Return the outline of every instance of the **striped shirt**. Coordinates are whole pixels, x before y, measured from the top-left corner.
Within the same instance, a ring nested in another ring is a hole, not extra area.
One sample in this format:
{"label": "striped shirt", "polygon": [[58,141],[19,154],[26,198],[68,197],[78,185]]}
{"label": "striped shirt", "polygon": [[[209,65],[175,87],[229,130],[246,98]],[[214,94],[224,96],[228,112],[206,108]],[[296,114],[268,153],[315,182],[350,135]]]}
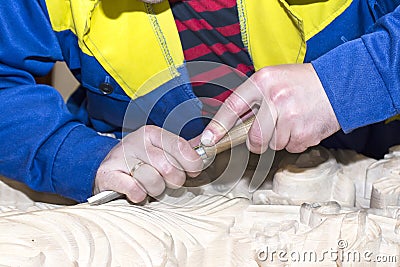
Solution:
{"label": "striped shirt", "polygon": [[249,55],[242,41],[241,36],[236,0],[170,0],[172,10],[181,41],[186,62],[205,61],[209,62],[222,63],[220,64],[188,64],[194,92],[201,100],[204,106],[204,115],[210,115],[214,114],[224,100],[231,94],[231,89],[235,88],[249,76],[254,73],[254,68]]}

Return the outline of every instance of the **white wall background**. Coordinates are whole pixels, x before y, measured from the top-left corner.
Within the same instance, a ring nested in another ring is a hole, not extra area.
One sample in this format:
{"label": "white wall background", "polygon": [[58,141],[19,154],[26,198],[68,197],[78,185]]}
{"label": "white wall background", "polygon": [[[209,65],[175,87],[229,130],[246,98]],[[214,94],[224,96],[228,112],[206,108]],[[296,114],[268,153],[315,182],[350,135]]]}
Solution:
{"label": "white wall background", "polygon": [[69,70],[64,62],[57,62],[53,70],[52,77],[52,85],[61,93],[65,100],[66,100],[79,85],[79,82],[77,81]]}

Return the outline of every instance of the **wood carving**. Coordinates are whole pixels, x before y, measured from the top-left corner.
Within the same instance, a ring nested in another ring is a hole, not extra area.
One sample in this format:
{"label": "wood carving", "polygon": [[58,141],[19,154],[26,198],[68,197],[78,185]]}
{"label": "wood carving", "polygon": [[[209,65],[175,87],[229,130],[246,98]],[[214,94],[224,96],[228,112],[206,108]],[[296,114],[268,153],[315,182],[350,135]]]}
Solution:
{"label": "wood carving", "polygon": [[[393,151],[384,160],[376,162],[349,152],[348,157],[345,153],[317,148],[300,155],[285,157],[278,163],[276,175],[253,194],[245,193],[249,186],[244,178],[228,196],[218,196],[215,188],[206,186],[194,189],[184,188],[168,192],[158,201],[141,206],[133,205],[124,200],[117,200],[104,205],[94,206],[83,204],[68,206],[54,205],[33,201],[23,194],[0,182],[0,266],[400,266],[400,233],[399,178],[394,171],[386,168],[397,168],[399,153]],[[362,188],[371,183],[370,196]],[[358,204],[372,206],[363,209]],[[266,206],[262,201],[276,204]]]}
{"label": "wood carving", "polygon": [[[345,158],[341,155],[339,162],[331,152],[323,148],[313,148],[301,154],[288,156],[279,163],[279,168],[274,176],[271,189],[257,191],[253,196],[253,199],[256,204],[281,204],[300,205],[304,202],[312,202],[316,201],[321,202],[336,201],[342,205],[350,207],[359,206],[357,203],[357,196],[364,195],[360,188],[364,188],[365,178],[365,168],[360,172],[352,171],[366,165],[364,157],[355,159],[349,157]],[[369,164],[375,160],[368,159]],[[352,164],[352,168],[347,167]]]}

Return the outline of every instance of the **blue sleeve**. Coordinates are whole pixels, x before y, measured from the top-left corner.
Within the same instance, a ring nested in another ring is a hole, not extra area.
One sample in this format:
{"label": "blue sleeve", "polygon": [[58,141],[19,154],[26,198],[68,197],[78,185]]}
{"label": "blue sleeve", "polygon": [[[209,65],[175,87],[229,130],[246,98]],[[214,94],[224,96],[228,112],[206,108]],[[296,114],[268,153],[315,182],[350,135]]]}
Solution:
{"label": "blue sleeve", "polygon": [[392,12],[378,19],[371,31],[359,38],[341,45],[312,62],[343,130],[347,133],[357,128],[383,120],[400,113],[400,6]]}
{"label": "blue sleeve", "polygon": [[59,45],[43,8],[37,0],[28,1],[12,0],[11,1],[0,1],[0,174],[25,183],[32,188],[39,191],[55,193],[80,201],[85,201],[92,193],[93,182],[98,166],[110,150],[118,141],[111,138],[101,136],[75,119],[68,110],[60,94],[53,87],[35,84],[34,76],[42,76],[48,73],[53,66],[55,61],[63,59]]}

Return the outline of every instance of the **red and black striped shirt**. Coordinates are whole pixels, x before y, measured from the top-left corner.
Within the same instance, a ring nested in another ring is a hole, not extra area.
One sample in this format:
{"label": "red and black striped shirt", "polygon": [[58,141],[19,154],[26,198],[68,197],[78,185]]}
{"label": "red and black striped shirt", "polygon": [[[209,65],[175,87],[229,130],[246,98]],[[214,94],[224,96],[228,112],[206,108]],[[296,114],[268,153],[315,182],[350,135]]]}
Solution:
{"label": "red and black striped shirt", "polygon": [[[242,41],[241,36],[236,0],[170,0],[172,10],[180,37],[186,62],[201,61],[215,62],[222,64],[205,65],[207,69],[195,68],[195,70],[189,68],[192,81],[205,81],[193,83],[193,89],[195,94],[203,101],[204,107],[206,113],[214,113],[222,102],[230,95],[232,87],[235,87],[243,81],[243,77],[249,76],[254,73],[254,68],[249,55]],[[238,74],[230,70],[227,65],[243,74],[238,79]],[[222,84],[231,88],[225,88],[217,84]]]}

